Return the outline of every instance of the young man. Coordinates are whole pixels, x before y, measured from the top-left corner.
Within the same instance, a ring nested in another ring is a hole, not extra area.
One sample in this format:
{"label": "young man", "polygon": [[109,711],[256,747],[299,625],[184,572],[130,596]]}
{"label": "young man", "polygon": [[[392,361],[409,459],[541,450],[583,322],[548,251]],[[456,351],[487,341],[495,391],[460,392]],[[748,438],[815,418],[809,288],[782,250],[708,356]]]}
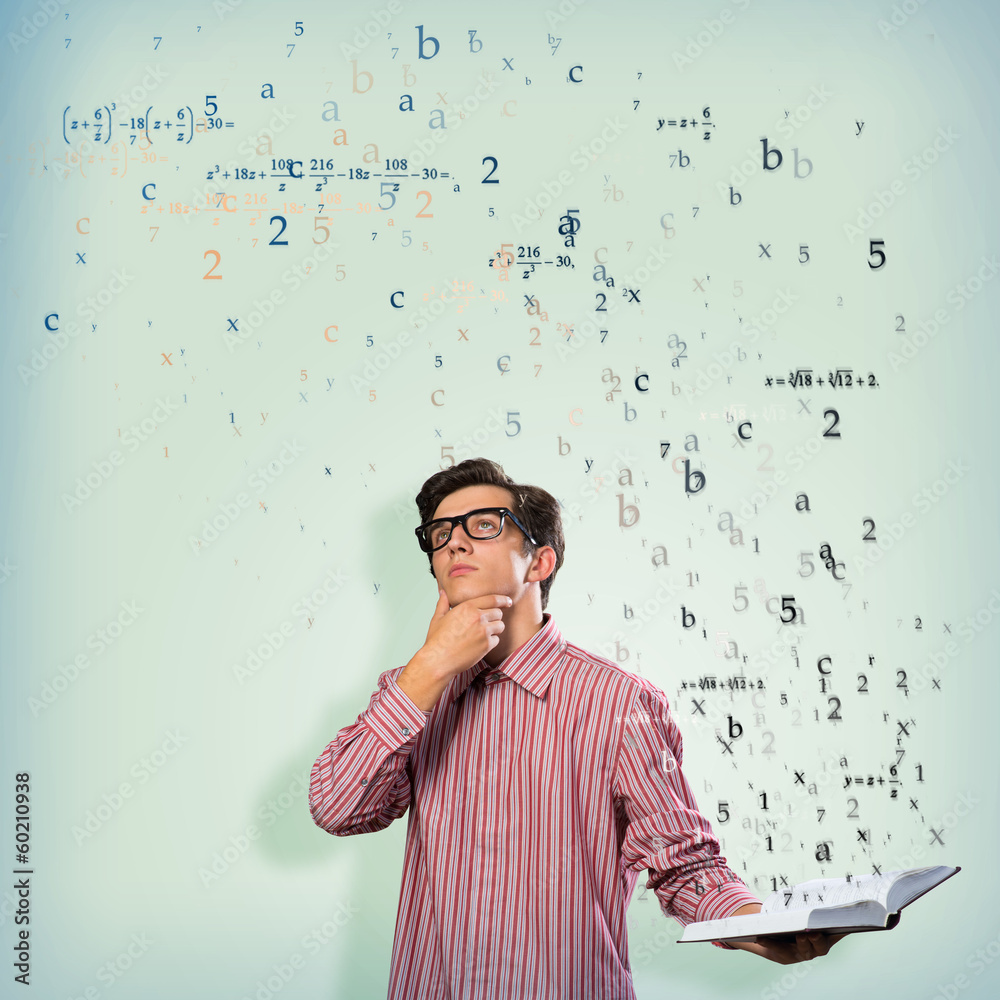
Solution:
{"label": "young man", "polygon": [[[465,461],[427,479],[416,499],[422,523],[415,533],[440,589],[425,642],[405,666],[382,672],[367,709],[326,747],[312,768],[309,802],[316,825],[338,836],[381,830],[410,808],[388,1000],[420,998],[587,998],[591,1000],[634,998],[626,937],[626,910],[639,872],[646,869],[663,911],[683,923],[758,911],[761,905],[719,855],[719,844],[680,769],[683,746],[663,693],[644,679],[565,641],[545,606],[565,548],[557,501],[543,489],[513,483],[498,464],[482,458]],[[791,945],[764,938],[735,946],[784,964],[824,955],[837,938],[802,934]]]}

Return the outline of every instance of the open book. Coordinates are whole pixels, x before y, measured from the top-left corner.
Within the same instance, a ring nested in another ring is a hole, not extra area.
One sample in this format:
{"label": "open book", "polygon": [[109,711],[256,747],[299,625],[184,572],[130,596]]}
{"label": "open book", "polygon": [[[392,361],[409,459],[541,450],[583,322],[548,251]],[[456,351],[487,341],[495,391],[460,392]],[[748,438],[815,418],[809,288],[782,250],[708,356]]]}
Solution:
{"label": "open book", "polygon": [[759,913],[686,924],[678,943],[721,941],[752,941],[756,936],[792,937],[799,932],[818,930],[831,934],[890,929],[898,923],[901,909],[959,871],[961,867],[933,866],[847,878],[827,878],[808,881],[774,892],[765,899]]}

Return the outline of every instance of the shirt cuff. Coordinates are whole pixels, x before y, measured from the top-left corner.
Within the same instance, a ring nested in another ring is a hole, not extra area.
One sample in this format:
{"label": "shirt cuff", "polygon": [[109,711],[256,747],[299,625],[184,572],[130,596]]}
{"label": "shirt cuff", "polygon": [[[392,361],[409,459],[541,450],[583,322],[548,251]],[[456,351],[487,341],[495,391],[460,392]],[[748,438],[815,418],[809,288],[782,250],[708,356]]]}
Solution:
{"label": "shirt cuff", "polygon": [[412,742],[427,723],[431,713],[419,709],[397,684],[395,677],[390,677],[380,697],[376,699],[363,716],[365,722],[379,740],[392,752]]}
{"label": "shirt cuff", "polygon": [[[760,900],[750,892],[743,883],[724,883],[721,891],[714,889],[706,893],[703,902],[698,906],[695,919],[699,921],[720,919],[730,916],[744,905],[752,903],[759,904]],[[713,940],[712,944],[725,950],[740,950],[726,943]]]}

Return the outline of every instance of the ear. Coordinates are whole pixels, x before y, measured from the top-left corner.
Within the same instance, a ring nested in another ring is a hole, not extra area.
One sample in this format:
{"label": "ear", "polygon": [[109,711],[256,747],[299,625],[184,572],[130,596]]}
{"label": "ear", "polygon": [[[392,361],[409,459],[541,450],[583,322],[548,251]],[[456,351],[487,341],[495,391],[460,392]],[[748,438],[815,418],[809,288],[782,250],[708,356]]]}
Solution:
{"label": "ear", "polygon": [[542,546],[535,551],[528,575],[531,580],[540,582],[548,578],[554,570],[556,562],[556,555],[554,549],[550,546]]}

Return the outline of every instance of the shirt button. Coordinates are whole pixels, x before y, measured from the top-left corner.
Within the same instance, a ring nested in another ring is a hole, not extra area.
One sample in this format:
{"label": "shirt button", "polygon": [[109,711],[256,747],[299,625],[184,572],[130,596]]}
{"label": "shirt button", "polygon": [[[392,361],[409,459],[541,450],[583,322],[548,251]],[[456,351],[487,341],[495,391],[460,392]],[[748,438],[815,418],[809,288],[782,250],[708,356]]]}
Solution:
{"label": "shirt button", "polygon": [[368,779],[366,778],[362,778],[360,782],[361,785],[367,785],[368,781]]}
{"label": "shirt button", "polygon": [[403,726],[402,729],[403,734],[407,736],[410,735],[410,731],[409,727],[408,727]]}

